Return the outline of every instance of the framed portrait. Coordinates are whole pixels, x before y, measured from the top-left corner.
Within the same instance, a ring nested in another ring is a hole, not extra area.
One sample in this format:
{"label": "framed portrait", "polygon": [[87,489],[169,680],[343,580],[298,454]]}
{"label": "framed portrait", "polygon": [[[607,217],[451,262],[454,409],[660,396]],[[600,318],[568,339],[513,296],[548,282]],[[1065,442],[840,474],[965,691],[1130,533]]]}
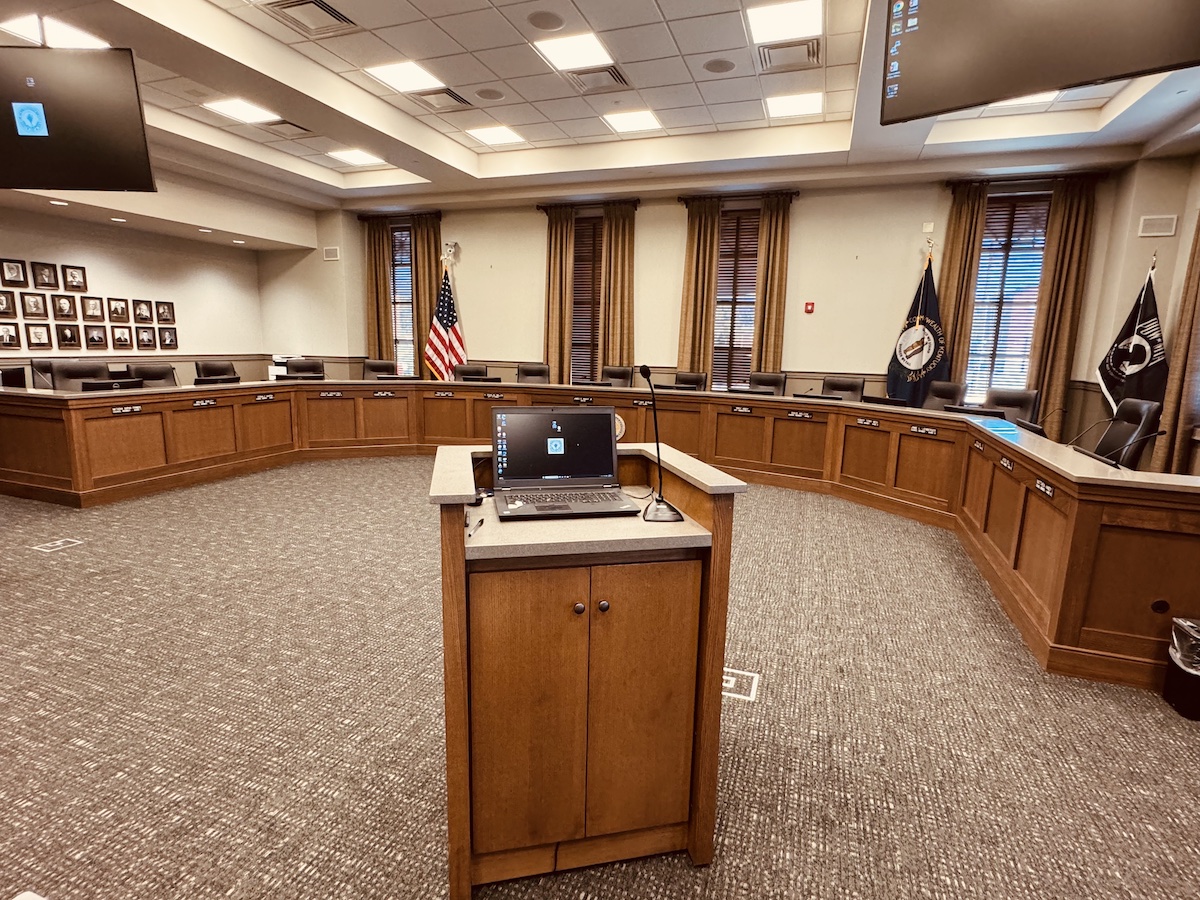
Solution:
{"label": "framed portrait", "polygon": [[0,259],[0,284],[6,287],[28,287],[29,285],[26,266],[24,260]]}
{"label": "framed portrait", "polygon": [[174,327],[158,328],[158,337],[159,347],[164,350],[173,350],[178,349],[177,336],[177,329]]}
{"label": "framed portrait", "polygon": [[50,326],[41,324],[25,324],[26,331],[27,345],[29,349],[49,349],[52,345],[51,341]]}
{"label": "framed portrait", "polygon": [[155,332],[154,328],[139,327],[136,334],[137,346],[139,350],[153,350],[157,349],[157,344]]}
{"label": "framed portrait", "polygon": [[108,307],[109,321],[117,323],[126,323],[130,322],[130,316],[129,301],[125,299],[115,298],[108,298]]}
{"label": "framed portrait", "polygon": [[58,268],[55,264],[40,262],[30,262],[34,288],[54,290],[59,290],[59,279]]}
{"label": "framed portrait", "polygon": [[56,324],[55,327],[56,332],[57,344],[60,349],[80,349],[82,345],[81,335],[79,326],[74,324]]}
{"label": "framed portrait", "polygon": [[102,325],[84,325],[84,332],[85,344],[89,350],[108,350],[108,338],[107,329]]}
{"label": "framed portrait", "polygon": [[140,300],[133,300],[133,309],[134,321],[140,323],[154,323],[154,318],[153,309],[150,301]]}
{"label": "framed portrait", "polygon": [[16,306],[16,296],[14,291],[0,291],[0,318],[16,318],[17,313]]}
{"label": "framed portrait", "polygon": [[78,266],[62,265],[63,290],[68,290],[80,292],[85,292],[87,288],[86,268]]}
{"label": "framed portrait", "polygon": [[22,293],[21,298],[24,318],[29,319],[47,319],[48,315],[46,295],[42,293]]}
{"label": "framed portrait", "polygon": [[76,297],[63,294],[55,294],[50,297],[51,306],[55,320],[69,320],[73,321],[77,319]]}
{"label": "framed portrait", "polygon": [[133,345],[133,341],[132,328],[125,326],[114,326],[111,328],[113,349],[132,349]]}
{"label": "framed portrait", "polygon": [[82,312],[82,316],[85,321],[105,321],[104,301],[102,297],[84,296],[79,299]]}
{"label": "framed portrait", "polygon": [[21,343],[18,324],[14,322],[12,323],[0,323],[0,349],[12,350],[21,348]]}
{"label": "framed portrait", "polygon": [[176,320],[173,302],[159,302],[155,304],[158,324],[163,324],[174,325]]}

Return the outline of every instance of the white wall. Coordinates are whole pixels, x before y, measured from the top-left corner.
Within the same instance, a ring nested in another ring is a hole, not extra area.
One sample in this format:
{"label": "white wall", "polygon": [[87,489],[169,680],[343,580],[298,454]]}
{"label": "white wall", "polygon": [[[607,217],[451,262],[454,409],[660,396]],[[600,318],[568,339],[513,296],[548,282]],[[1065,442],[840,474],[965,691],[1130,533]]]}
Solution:
{"label": "white wall", "polygon": [[636,363],[657,367],[674,368],[677,361],[684,260],[686,251],[687,219],[686,207],[675,199],[644,202],[636,212],[634,266],[634,338]]}

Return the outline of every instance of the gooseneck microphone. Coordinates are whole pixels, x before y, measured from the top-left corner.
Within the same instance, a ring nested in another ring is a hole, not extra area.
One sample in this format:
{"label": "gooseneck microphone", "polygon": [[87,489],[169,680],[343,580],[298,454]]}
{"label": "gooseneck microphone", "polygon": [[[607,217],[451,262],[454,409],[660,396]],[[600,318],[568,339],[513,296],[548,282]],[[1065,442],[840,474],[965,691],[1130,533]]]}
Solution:
{"label": "gooseneck microphone", "polygon": [[1167,430],[1161,430],[1133,438],[1122,445],[1104,454],[1099,454],[1073,445],[1073,449],[1089,457],[1117,468],[1124,467],[1117,461],[1125,450],[1139,443],[1167,434]]}
{"label": "gooseneck microphone", "polygon": [[1065,444],[1072,446],[1078,441],[1098,426],[1106,424],[1110,424],[1116,421],[1116,415],[1094,422]]}
{"label": "gooseneck microphone", "polygon": [[666,522],[683,521],[683,515],[663,498],[663,473],[657,411],[656,395],[651,377],[651,371],[648,365],[642,364],[638,371],[648,384],[651,394],[651,403],[653,415],[658,473],[658,494],[646,507],[643,514],[643,519],[648,522]]}

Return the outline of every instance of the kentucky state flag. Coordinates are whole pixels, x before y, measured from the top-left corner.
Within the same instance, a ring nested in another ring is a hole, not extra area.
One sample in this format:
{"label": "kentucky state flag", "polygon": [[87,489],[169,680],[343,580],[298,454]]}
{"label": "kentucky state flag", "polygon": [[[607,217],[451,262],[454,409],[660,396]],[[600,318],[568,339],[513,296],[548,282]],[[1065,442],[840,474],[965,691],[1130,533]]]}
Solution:
{"label": "kentucky state flag", "polygon": [[889,397],[905,399],[909,406],[920,407],[925,400],[931,382],[935,380],[949,380],[950,364],[945,335],[941,324],[930,253],[927,259],[923,275],[888,366],[887,392]]}
{"label": "kentucky state flag", "polygon": [[1152,267],[1132,309],[1109,351],[1097,367],[1101,389],[1114,411],[1121,400],[1127,397],[1163,402],[1167,383],[1168,367],[1161,325],[1157,309]]}

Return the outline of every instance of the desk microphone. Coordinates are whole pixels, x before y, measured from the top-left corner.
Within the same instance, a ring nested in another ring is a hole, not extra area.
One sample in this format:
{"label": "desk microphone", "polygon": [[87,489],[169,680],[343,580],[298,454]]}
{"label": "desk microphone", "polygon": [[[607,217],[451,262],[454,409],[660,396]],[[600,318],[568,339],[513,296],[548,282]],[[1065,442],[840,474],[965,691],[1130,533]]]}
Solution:
{"label": "desk microphone", "polygon": [[650,387],[654,426],[659,485],[657,496],[646,507],[643,514],[643,519],[648,522],[664,522],[683,521],[683,515],[663,498],[663,474],[657,412],[656,396],[649,366],[644,364],[639,369],[640,373]]}
{"label": "desk microphone", "polygon": [[1058,407],[1039,419],[1038,419],[1036,424],[1040,426],[1044,426],[1045,422],[1052,416],[1058,413],[1065,411],[1065,407]]}
{"label": "desk microphone", "polygon": [[1065,443],[1070,446],[1074,446],[1079,440],[1089,433],[1095,428],[1103,424],[1110,424],[1116,421],[1115,414],[1111,417],[1097,421],[1091,424],[1069,441]]}
{"label": "desk microphone", "polygon": [[1134,445],[1167,434],[1167,430],[1160,430],[1153,433],[1149,433],[1132,439],[1105,454],[1096,454],[1075,446],[1073,449],[1116,467],[1122,467],[1117,460],[1124,451]]}

